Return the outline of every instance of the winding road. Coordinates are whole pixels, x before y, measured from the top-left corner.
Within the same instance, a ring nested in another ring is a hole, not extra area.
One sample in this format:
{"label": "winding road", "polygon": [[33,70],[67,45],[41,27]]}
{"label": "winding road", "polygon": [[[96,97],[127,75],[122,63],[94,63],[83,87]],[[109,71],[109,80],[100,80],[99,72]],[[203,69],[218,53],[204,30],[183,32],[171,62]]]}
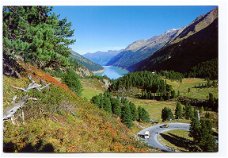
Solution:
{"label": "winding road", "polygon": [[138,131],[138,135],[144,135],[146,131],[148,131],[150,132],[150,136],[149,139],[145,139],[145,144],[146,142],[149,146],[160,149],[161,150],[167,152],[172,152],[174,151],[170,148],[162,144],[158,141],[158,135],[161,133],[172,130],[176,130],[177,129],[182,130],[189,131],[190,127],[190,124],[186,123],[168,123],[168,127],[166,128],[159,127],[165,124],[160,124],[149,127],[144,129],[139,132]]}

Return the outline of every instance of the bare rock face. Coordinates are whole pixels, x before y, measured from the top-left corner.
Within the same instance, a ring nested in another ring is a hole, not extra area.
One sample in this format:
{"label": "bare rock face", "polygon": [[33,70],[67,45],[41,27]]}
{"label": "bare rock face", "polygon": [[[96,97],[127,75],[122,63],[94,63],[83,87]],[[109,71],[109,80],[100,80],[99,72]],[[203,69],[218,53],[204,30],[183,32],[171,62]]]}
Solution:
{"label": "bare rock face", "polygon": [[111,84],[109,80],[107,79],[103,79],[102,81],[104,84],[105,89],[108,89]]}
{"label": "bare rock face", "polygon": [[92,76],[92,72],[91,72],[86,68],[82,67],[78,67],[80,68],[76,68],[78,69],[75,71],[77,75],[78,75],[83,78],[83,77],[87,77]]}

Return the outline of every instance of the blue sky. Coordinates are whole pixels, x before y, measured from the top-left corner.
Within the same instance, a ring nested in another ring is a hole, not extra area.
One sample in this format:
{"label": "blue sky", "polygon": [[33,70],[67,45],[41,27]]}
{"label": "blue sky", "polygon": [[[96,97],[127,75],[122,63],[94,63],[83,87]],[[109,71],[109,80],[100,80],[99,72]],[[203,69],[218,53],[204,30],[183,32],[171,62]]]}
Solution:
{"label": "blue sky", "polygon": [[89,52],[112,50],[116,50],[124,48],[131,43],[137,40],[150,38],[153,36],[161,34],[170,29],[176,28],[180,28],[188,24],[198,16],[206,13],[214,8],[214,6],[126,6],[122,7],[114,6],[55,6],[53,10],[55,13],[60,14],[60,18],[66,18],[72,23],[72,27],[75,31],[74,38],[76,38],[76,43],[70,47],[75,51],[81,54]]}

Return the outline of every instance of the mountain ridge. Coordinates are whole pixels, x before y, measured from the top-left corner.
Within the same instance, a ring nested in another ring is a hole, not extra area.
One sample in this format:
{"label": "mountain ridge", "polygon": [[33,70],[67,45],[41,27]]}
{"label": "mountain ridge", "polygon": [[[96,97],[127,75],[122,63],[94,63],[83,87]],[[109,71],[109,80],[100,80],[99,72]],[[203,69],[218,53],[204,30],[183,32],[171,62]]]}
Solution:
{"label": "mountain ridge", "polygon": [[88,70],[92,71],[96,71],[103,70],[103,67],[100,65],[96,63],[95,63],[92,61],[88,59],[76,52],[72,50],[71,51],[71,57],[76,60],[79,64],[87,68]]}
{"label": "mountain ridge", "polygon": [[121,52],[121,50],[110,50],[106,51],[99,51],[92,53],[87,53],[83,55],[86,58],[100,65],[105,66],[109,61],[109,60]]}
{"label": "mountain ridge", "polygon": [[[213,59],[218,57],[218,23],[217,8],[206,14],[197,18],[191,23],[193,24],[188,26],[183,30],[182,36],[181,34],[173,41],[168,46],[164,47],[156,52],[148,58],[132,66],[133,71],[139,71],[146,70],[153,71],[168,70],[172,70],[184,73],[190,71],[191,67],[195,66],[200,63]],[[201,20],[205,20],[206,18],[206,22]],[[210,19],[209,21],[208,23],[208,19]],[[208,24],[204,25],[201,24]],[[199,27],[202,26],[202,28]]]}
{"label": "mountain ridge", "polygon": [[146,40],[139,40],[134,42],[130,44],[121,52],[110,60],[107,65],[119,66],[120,67],[127,69],[132,65],[133,65],[139,62],[140,61],[145,59],[161,48],[174,37],[178,30],[173,30],[169,32],[166,32],[158,36],[154,36]]}

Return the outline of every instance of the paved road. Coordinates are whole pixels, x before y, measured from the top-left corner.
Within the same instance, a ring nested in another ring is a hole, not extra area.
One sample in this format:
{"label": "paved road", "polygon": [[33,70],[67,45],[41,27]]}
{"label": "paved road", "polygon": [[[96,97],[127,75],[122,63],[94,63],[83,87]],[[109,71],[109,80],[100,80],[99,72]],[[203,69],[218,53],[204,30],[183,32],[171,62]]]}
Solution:
{"label": "paved road", "polygon": [[145,134],[145,131],[149,131],[150,133],[150,137],[149,139],[145,139],[145,141],[149,146],[160,149],[163,151],[168,152],[173,152],[172,149],[171,149],[166,146],[162,144],[158,141],[158,137],[159,133],[162,133],[166,131],[179,129],[182,130],[189,131],[190,127],[190,124],[184,123],[168,123],[169,127],[167,128],[160,128],[161,125],[164,125],[162,124],[160,124],[149,127],[145,129],[144,129],[137,134]]}

